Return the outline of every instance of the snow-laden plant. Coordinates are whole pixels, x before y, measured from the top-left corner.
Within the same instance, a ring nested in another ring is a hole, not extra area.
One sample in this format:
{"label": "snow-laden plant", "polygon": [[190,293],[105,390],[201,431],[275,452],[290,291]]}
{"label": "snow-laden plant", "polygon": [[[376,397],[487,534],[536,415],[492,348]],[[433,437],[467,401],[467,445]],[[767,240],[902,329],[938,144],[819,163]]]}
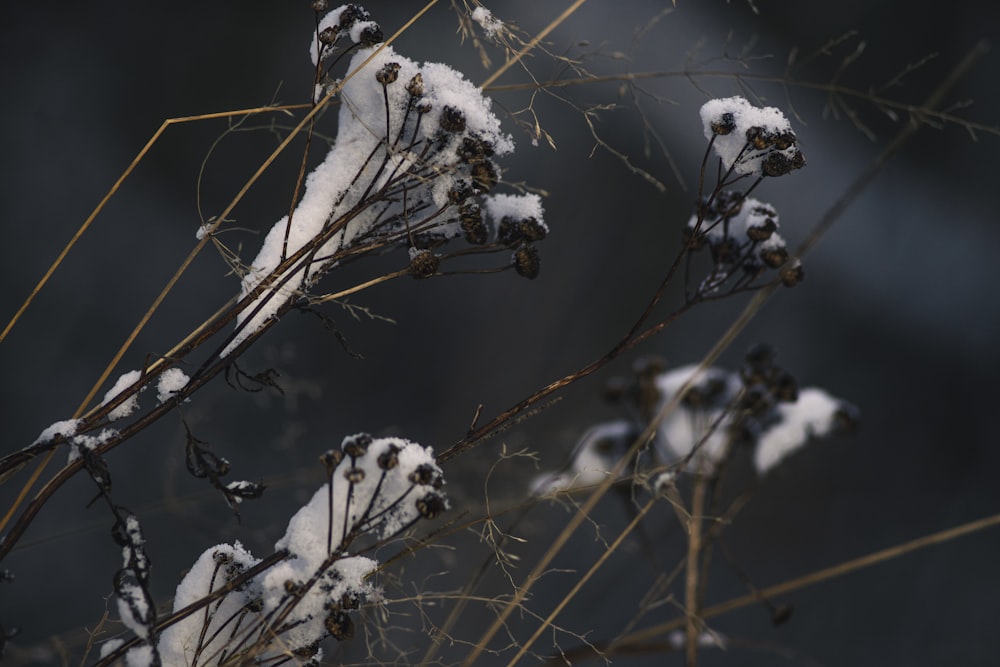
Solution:
{"label": "snow-laden plant", "polygon": [[[339,640],[353,636],[351,612],[367,601],[378,602],[380,592],[371,579],[379,566],[378,560],[364,554],[392,539],[423,518],[435,518],[448,507],[442,472],[434,459],[432,450],[401,438],[378,438],[360,434],[345,438],[340,449],[327,451],[321,458],[329,479],[292,518],[267,564],[253,555],[239,543],[214,545],[203,552],[178,585],[172,608],[178,619],[156,636],[144,586],[134,586],[119,594],[121,619],[145,644],[130,649],[126,655],[130,665],[208,666],[230,664],[276,664],[286,657],[318,663],[322,655],[319,643],[329,636]],[[138,573],[147,573],[147,566],[138,567],[133,544],[143,544],[137,521],[130,516],[125,524],[127,565]],[[113,639],[104,648],[105,657],[121,652],[123,642]]]}

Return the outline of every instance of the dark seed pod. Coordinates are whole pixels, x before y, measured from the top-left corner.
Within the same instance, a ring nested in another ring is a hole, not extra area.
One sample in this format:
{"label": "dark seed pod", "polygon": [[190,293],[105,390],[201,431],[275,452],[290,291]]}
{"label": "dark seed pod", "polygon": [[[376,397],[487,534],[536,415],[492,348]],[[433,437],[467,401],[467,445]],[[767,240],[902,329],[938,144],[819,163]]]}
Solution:
{"label": "dark seed pod", "polygon": [[513,261],[516,272],[520,275],[529,279],[534,279],[539,275],[540,267],[540,258],[536,249],[533,246],[525,245],[518,248],[514,254]]}
{"label": "dark seed pod", "polygon": [[424,464],[419,466],[412,472],[410,474],[408,478],[411,483],[419,485],[430,485],[438,475],[437,471],[430,465]]}
{"label": "dark seed pod", "polygon": [[466,180],[457,180],[448,193],[449,201],[454,204],[461,204],[474,194],[473,188]]}
{"label": "dark seed pod", "polygon": [[775,135],[773,145],[778,150],[783,151],[796,143],[796,136],[791,130]]}
{"label": "dark seed pod", "polygon": [[354,623],[350,616],[345,612],[341,610],[335,610],[329,614],[325,620],[325,626],[328,633],[337,640],[342,641],[351,639],[354,635]]}
{"label": "dark seed pod", "polygon": [[462,142],[456,150],[459,160],[466,164],[475,164],[481,162],[493,154],[493,149],[490,143],[474,137],[463,137]]}
{"label": "dark seed pod", "polygon": [[342,30],[349,30],[356,22],[369,20],[371,17],[370,13],[361,6],[354,4],[349,4],[343,7],[340,17],[340,26]]}
{"label": "dark seed pod", "polygon": [[784,153],[778,152],[770,152],[764,159],[761,164],[762,170],[765,176],[774,177],[778,177],[786,174],[793,170],[792,164],[790,160]]}
{"label": "dark seed pod", "polygon": [[342,451],[353,459],[364,455],[367,451],[368,446],[372,443],[373,439],[371,435],[367,433],[361,433],[345,437],[342,444]]}
{"label": "dark seed pod", "polygon": [[522,238],[529,242],[535,242],[544,239],[547,235],[548,231],[546,226],[533,217],[530,217],[520,221],[518,225]]}
{"label": "dark seed pod", "polygon": [[746,130],[746,138],[748,143],[754,148],[758,150],[764,150],[772,143],[773,139],[772,135],[767,132],[765,128],[758,126],[754,126]]}
{"label": "dark seed pod", "polygon": [[428,278],[434,276],[437,272],[440,265],[440,258],[430,250],[422,250],[411,259],[409,270],[410,274],[416,278]]}
{"label": "dark seed pod", "polygon": [[233,559],[232,554],[227,552],[219,551],[213,552],[213,559],[216,564],[221,565],[227,565],[232,563]]}
{"label": "dark seed pod", "polygon": [[765,218],[764,220],[753,224],[747,227],[746,233],[748,238],[754,241],[765,241],[770,238],[777,228],[777,222],[772,218]]}
{"label": "dark seed pod", "polygon": [[740,255],[740,247],[736,240],[730,237],[717,238],[713,237],[709,237],[709,246],[713,261],[718,266],[727,266],[733,263]]}
{"label": "dark seed pod", "polygon": [[318,13],[324,12],[328,10],[329,6],[328,0],[313,0],[311,4],[313,10]]}
{"label": "dark seed pod", "polygon": [[783,265],[788,260],[788,252],[783,246],[775,246],[761,249],[760,253],[760,257],[768,267],[774,269]]}
{"label": "dark seed pod", "polygon": [[780,369],[769,382],[769,390],[776,400],[782,402],[793,402],[797,400],[798,396],[798,384],[796,379],[789,372]]}
{"label": "dark seed pod", "polygon": [[360,468],[350,468],[344,471],[344,478],[352,484],[359,484],[365,480],[365,471]]}
{"label": "dark seed pod", "polygon": [[283,585],[285,592],[289,595],[295,596],[300,595],[303,591],[303,586],[299,582],[289,579],[284,581]]}
{"label": "dark seed pod", "polygon": [[489,234],[488,229],[482,217],[479,206],[475,204],[465,204],[460,209],[460,224],[467,242],[474,245],[481,245],[487,242]]}
{"label": "dark seed pod", "polygon": [[498,241],[505,246],[513,248],[520,244],[522,240],[520,224],[514,219],[508,216],[504,216],[501,220],[497,230],[498,236]]}
{"label": "dark seed pod", "polygon": [[400,64],[396,62],[389,62],[382,67],[376,72],[375,77],[378,82],[384,86],[395,82],[398,78],[400,68]]}
{"label": "dark seed pod", "polygon": [[328,27],[319,32],[318,37],[319,42],[325,45],[331,45],[336,42],[340,34],[337,28],[332,27]]}
{"label": "dark seed pod", "polygon": [[246,609],[253,613],[258,613],[263,611],[264,606],[262,598],[257,597],[250,600],[245,606]]}
{"label": "dark seed pod", "polygon": [[443,497],[436,494],[430,493],[416,501],[416,506],[421,515],[427,519],[433,519],[437,517],[447,509],[447,504]]}
{"label": "dark seed pod", "polygon": [[379,467],[384,470],[389,470],[395,468],[399,462],[398,454],[400,450],[395,445],[391,445],[387,450],[378,456],[377,461]]}
{"label": "dark seed pod", "polygon": [[452,133],[459,133],[465,130],[466,126],[465,114],[459,109],[453,106],[447,105],[442,110],[439,122],[440,127],[447,132]]}
{"label": "dark seed pod", "polygon": [[293,650],[292,653],[295,657],[304,660],[308,660],[314,657],[319,653],[320,647],[319,643],[315,641],[315,643],[300,647]]}
{"label": "dark seed pod", "polygon": [[481,193],[489,192],[498,182],[498,174],[496,169],[490,161],[486,160],[472,165],[471,173],[474,188]]}
{"label": "dark seed pod", "polygon": [[733,114],[730,112],[725,112],[718,119],[710,123],[710,127],[713,133],[717,135],[727,135],[734,131],[736,126]]}
{"label": "dark seed pod", "polygon": [[432,110],[433,106],[431,103],[425,100],[421,100],[415,107],[419,114],[424,114],[428,113]]}
{"label": "dark seed pod", "polygon": [[321,462],[327,470],[327,474],[331,475],[334,469],[339,465],[343,458],[344,454],[342,451],[334,450],[331,449],[327,451],[319,457]]}
{"label": "dark seed pod", "polygon": [[424,94],[424,82],[421,73],[416,73],[406,85],[406,90],[413,98],[421,98]]}
{"label": "dark seed pod", "polygon": [[376,24],[363,29],[360,36],[359,44],[364,47],[372,46],[383,41],[384,37],[383,33],[380,27]]}
{"label": "dark seed pod", "polygon": [[800,263],[796,263],[792,265],[784,268],[779,273],[779,278],[785,287],[793,287],[804,281],[804,271]]}

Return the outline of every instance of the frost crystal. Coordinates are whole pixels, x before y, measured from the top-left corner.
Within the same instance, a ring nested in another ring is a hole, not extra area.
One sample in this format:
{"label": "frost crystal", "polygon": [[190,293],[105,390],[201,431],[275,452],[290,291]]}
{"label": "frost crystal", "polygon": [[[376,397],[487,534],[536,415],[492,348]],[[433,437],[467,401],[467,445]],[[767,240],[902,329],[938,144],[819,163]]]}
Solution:
{"label": "frost crystal", "polygon": [[[363,70],[354,72],[374,53],[374,48],[359,48],[348,68],[354,74],[343,84],[336,141],[325,160],[306,179],[304,193],[289,222],[287,215],[273,226],[243,280],[240,299],[253,299],[239,315],[237,334],[222,354],[227,354],[276,314],[283,304],[309,286],[343,257],[360,253],[368,245],[451,238],[464,233],[457,210],[471,198],[487,192],[497,183],[499,172],[491,158],[513,152],[512,139],[501,132],[499,123],[482,91],[449,66],[435,63],[418,64],[385,46]],[[352,5],[336,9],[324,18],[319,27],[343,32],[348,11],[355,29],[368,14]],[[314,62],[320,57],[320,43],[314,40],[312,47]],[[291,256],[298,260],[280,272],[276,269]]]}
{"label": "frost crystal", "polygon": [[[133,370],[125,373],[119,377],[111,389],[105,395],[101,404],[102,406],[106,405],[112,401],[121,393],[140,380],[142,376],[141,371],[137,370]],[[134,413],[139,409],[138,392],[137,392],[108,413],[108,420],[113,421],[126,417]]]}
{"label": "frost crystal", "polygon": [[796,137],[788,120],[779,109],[772,107],[755,107],[741,96],[709,100],[701,108],[700,113],[705,137],[713,141],[713,147],[726,169],[732,169],[736,175],[781,176],[804,165],[804,160],[796,145]]}

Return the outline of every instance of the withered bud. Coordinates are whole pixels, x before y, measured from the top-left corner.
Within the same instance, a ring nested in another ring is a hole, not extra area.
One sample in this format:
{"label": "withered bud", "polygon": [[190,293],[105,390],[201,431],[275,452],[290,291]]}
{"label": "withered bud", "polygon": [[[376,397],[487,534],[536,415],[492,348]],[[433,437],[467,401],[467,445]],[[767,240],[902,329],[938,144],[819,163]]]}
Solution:
{"label": "withered bud", "polygon": [[380,468],[384,470],[389,470],[395,468],[399,462],[398,454],[400,450],[395,445],[391,445],[387,450],[378,456],[377,463]]}
{"label": "withered bud", "polygon": [[777,224],[773,218],[766,218],[763,220],[755,223],[747,227],[746,232],[748,238],[754,241],[765,241],[770,238],[777,228]]}
{"label": "withered bud", "polygon": [[367,451],[367,449],[373,440],[372,436],[367,433],[359,433],[357,434],[345,437],[342,443],[342,449],[344,453],[353,458],[357,458],[364,455]]}
{"label": "withered bud", "polygon": [[529,217],[520,221],[518,226],[522,237],[529,242],[533,242],[543,240],[547,235],[548,231],[545,225],[533,217]]}
{"label": "withered bud", "polygon": [[443,109],[439,121],[440,127],[447,132],[454,133],[459,133],[465,130],[466,126],[466,120],[464,112],[454,106],[446,105]]}
{"label": "withered bud", "polygon": [[520,225],[518,221],[508,216],[504,216],[499,223],[497,231],[498,235],[498,241],[505,246],[513,248],[520,244],[522,240]]}
{"label": "withered bud", "polygon": [[415,107],[419,114],[424,114],[428,113],[432,110],[433,106],[431,103],[425,100],[421,100]]}
{"label": "withered bud", "polygon": [[770,268],[774,269],[782,266],[788,260],[788,252],[784,247],[778,246],[776,247],[769,247],[761,249],[759,254],[764,263]]}
{"label": "withered bud", "polygon": [[300,659],[307,660],[314,657],[319,653],[320,647],[319,642],[314,643],[296,648],[292,652],[295,657]]}
{"label": "withered bud", "polygon": [[463,137],[462,142],[457,149],[457,154],[460,160],[467,164],[475,164],[481,162],[494,153],[492,145],[488,142],[474,137]]}
{"label": "withered bud", "polygon": [[483,245],[488,239],[488,229],[484,221],[478,204],[472,203],[466,203],[459,208],[460,223],[467,242],[474,245]]}
{"label": "withered bud", "polygon": [[416,504],[417,509],[424,518],[433,519],[437,517],[447,509],[447,503],[440,495],[431,493],[421,498],[417,499]]}
{"label": "withered bud", "polygon": [[394,83],[398,78],[400,68],[400,64],[396,62],[389,62],[378,70],[375,75],[376,81],[384,86]]}
{"label": "withered bud", "polygon": [[770,380],[768,388],[776,400],[782,402],[793,402],[797,400],[798,396],[798,384],[796,379],[789,372],[780,369]]}
{"label": "withered bud", "polygon": [[434,276],[437,272],[440,265],[440,259],[436,254],[429,250],[422,250],[413,257],[410,262],[409,271],[412,276],[416,278],[428,278]]}
{"label": "withered bud", "polygon": [[354,623],[350,616],[345,612],[341,610],[335,610],[325,618],[325,627],[328,633],[337,640],[342,641],[351,639],[354,635]]}
{"label": "withered bud", "polygon": [[450,202],[454,204],[461,204],[475,193],[471,185],[466,180],[457,180],[453,186],[449,190],[447,194]]}
{"label": "withered bud", "polygon": [[365,27],[361,32],[359,43],[362,47],[368,47],[383,41],[384,37],[383,33],[380,27],[376,24],[371,26]]}
{"label": "withered bud", "polygon": [[414,75],[406,85],[406,90],[412,97],[417,98],[424,96],[424,82],[421,73],[418,73]]}
{"label": "withered bud", "polygon": [[339,35],[339,30],[334,27],[328,27],[319,32],[318,37],[319,42],[325,45],[331,45],[336,42]]}
{"label": "withered bud", "polygon": [[757,150],[763,150],[770,146],[773,141],[773,136],[765,128],[758,126],[754,126],[747,129],[746,134],[747,143]]}
{"label": "withered bud", "polygon": [[786,287],[793,287],[804,281],[804,271],[801,264],[797,262],[782,269],[779,273],[779,278],[782,284]]}
{"label": "withered bud", "polygon": [[312,0],[311,6],[314,11],[318,13],[322,12],[327,11],[329,5],[328,0]]}
{"label": "withered bud", "polygon": [[285,592],[289,595],[295,596],[300,595],[303,591],[303,587],[300,583],[292,579],[288,579],[284,581],[283,585]]}
{"label": "withered bud", "polygon": [[481,193],[488,192],[498,183],[498,175],[496,169],[490,161],[485,160],[472,166],[471,173],[474,188]]}
{"label": "withered bud", "polygon": [[365,471],[360,468],[349,468],[344,473],[344,477],[350,484],[359,484],[364,481],[365,475]]}
{"label": "withered bud", "polygon": [[793,170],[791,161],[784,153],[778,152],[770,152],[763,160],[761,164],[762,170],[764,175],[770,177],[778,177],[786,174]]}
{"label": "withered bud", "polygon": [[361,6],[354,4],[349,4],[343,7],[340,17],[340,24],[343,30],[347,30],[357,22],[369,20],[371,17],[370,13]]}
{"label": "withered bud", "polygon": [[328,475],[332,474],[333,470],[339,465],[343,458],[344,453],[341,451],[331,449],[323,453],[319,458],[321,462],[326,469]]}
{"label": "withered bud", "polygon": [[536,249],[533,246],[525,245],[518,248],[515,252],[513,258],[513,262],[516,272],[520,275],[529,279],[534,279],[539,275],[540,267],[540,258]]}
{"label": "withered bud", "polygon": [[232,563],[233,559],[232,554],[227,552],[219,551],[213,552],[213,558],[214,562],[218,565],[227,565]]}
{"label": "withered bud", "polygon": [[427,464],[421,464],[412,472],[411,472],[408,479],[411,483],[419,485],[428,485],[433,483],[438,474],[434,468]]}
{"label": "withered bud", "polygon": [[777,150],[783,151],[795,144],[797,139],[795,134],[791,130],[774,135],[773,144]]}
{"label": "withered bud", "polygon": [[727,236],[722,238],[714,237],[709,237],[708,242],[713,261],[717,265],[728,265],[737,260],[740,255],[740,247],[736,240]]}
{"label": "withered bud", "polygon": [[736,127],[734,117],[731,112],[725,112],[718,119],[710,123],[710,127],[713,133],[717,135],[729,135]]}

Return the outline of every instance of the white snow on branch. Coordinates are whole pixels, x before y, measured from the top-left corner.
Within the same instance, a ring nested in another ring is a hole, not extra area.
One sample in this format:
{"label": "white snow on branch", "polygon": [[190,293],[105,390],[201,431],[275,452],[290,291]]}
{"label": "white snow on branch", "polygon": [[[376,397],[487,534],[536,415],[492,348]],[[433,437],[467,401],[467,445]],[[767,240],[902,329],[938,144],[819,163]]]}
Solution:
{"label": "white snow on branch", "polygon": [[157,386],[157,400],[161,403],[168,401],[175,393],[182,391],[189,381],[189,377],[181,370],[177,368],[169,368],[161,373],[158,379]]}
{"label": "white snow on branch", "polygon": [[62,436],[67,439],[71,436],[75,434],[83,420],[81,419],[69,419],[55,422],[44,429],[31,445],[46,444],[58,436]]}
{"label": "white snow on branch", "polygon": [[[103,406],[113,401],[117,396],[140,380],[142,376],[141,370],[132,370],[121,375],[112,387],[105,395],[101,404]],[[108,413],[108,420],[113,421],[129,416],[139,409],[138,391]]]}
{"label": "white snow on branch", "polygon": [[503,29],[503,22],[496,18],[489,9],[479,6],[474,9],[471,15],[472,20],[476,22],[483,30],[486,36],[491,39],[495,39],[498,33],[501,33]]}
{"label": "white snow on branch", "polygon": [[798,399],[791,403],[779,403],[776,407],[780,419],[760,435],[754,457],[755,466],[759,474],[764,474],[788,456],[806,444],[810,439],[829,436],[836,430],[839,418],[847,419],[853,408],[819,388],[807,388],[800,390]]}
{"label": "white snow on branch", "polygon": [[533,495],[541,496],[600,483],[606,478],[628,450],[638,435],[638,431],[633,423],[627,420],[618,420],[599,424],[587,430],[576,444],[565,471],[543,473],[532,480],[530,490]]}

